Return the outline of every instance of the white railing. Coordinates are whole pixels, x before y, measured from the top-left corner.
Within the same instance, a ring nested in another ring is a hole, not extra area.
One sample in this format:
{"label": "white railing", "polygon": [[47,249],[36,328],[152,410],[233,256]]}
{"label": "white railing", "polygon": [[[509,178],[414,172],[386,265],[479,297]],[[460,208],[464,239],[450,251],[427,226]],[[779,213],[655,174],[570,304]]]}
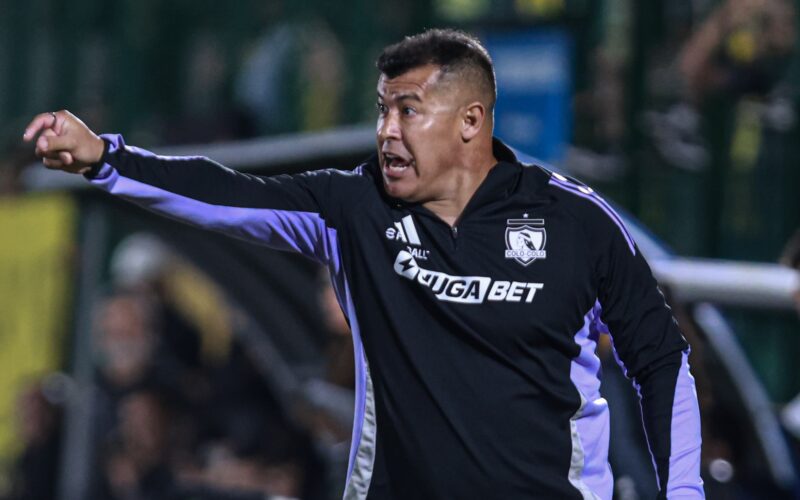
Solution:
{"label": "white railing", "polygon": [[790,309],[795,307],[795,297],[800,297],[800,272],[777,264],[680,258],[654,260],[650,262],[654,274],[660,283],[668,287],[678,302],[709,302],[720,305],[775,309]]}

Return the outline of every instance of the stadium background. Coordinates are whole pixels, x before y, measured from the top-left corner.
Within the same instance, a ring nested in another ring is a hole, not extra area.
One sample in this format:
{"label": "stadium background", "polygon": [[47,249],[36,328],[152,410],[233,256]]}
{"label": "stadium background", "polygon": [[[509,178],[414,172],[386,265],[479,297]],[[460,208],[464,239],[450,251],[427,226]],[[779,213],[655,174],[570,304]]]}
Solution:
{"label": "stadium background", "polygon": [[[570,0],[256,1],[0,0],[0,357],[0,498],[255,498],[252,492],[332,499],[341,488],[342,460],[348,445],[352,379],[347,340],[337,316],[326,311],[325,285],[309,262],[170,224],[34,166],[30,147],[21,144],[21,131],[34,113],[69,108],[96,130],[122,132],[129,143],[162,151],[215,151],[234,166],[262,173],[352,165],[368,153],[374,112],[375,57],[384,45],[429,26],[462,27],[484,37],[499,67],[498,133],[524,152],[547,160],[605,193],[679,256],[798,265],[799,183],[797,1],[788,0]],[[734,436],[757,419],[738,398],[727,398],[730,372],[751,370],[772,414],[783,424],[779,437],[793,458],[800,429],[791,401],[800,392],[798,316],[790,307],[725,306],[724,292],[717,300],[744,358],[726,362],[704,342],[710,334],[692,315],[698,304],[674,303],[694,339],[701,404],[726,410],[704,411],[704,430],[717,433],[704,446],[704,474],[711,498],[797,498],[794,459],[783,476],[767,469],[769,447]],[[637,452],[617,455],[618,498],[646,498]],[[624,409],[614,414],[619,422],[638,424]]]}

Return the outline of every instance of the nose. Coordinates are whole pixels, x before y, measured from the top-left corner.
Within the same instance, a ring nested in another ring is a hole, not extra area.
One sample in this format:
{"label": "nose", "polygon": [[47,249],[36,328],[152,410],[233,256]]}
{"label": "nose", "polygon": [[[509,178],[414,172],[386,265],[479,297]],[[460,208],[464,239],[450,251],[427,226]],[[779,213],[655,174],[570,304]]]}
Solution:
{"label": "nose", "polygon": [[390,111],[378,118],[377,134],[380,142],[384,142],[388,140],[401,140],[401,132],[399,124],[399,120],[395,113]]}

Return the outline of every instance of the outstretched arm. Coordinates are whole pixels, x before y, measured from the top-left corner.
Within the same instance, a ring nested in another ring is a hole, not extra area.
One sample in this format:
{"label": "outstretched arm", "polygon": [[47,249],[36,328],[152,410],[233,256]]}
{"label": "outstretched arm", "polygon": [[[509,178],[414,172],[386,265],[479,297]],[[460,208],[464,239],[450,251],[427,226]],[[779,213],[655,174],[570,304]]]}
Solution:
{"label": "outstretched arm", "polygon": [[324,171],[288,176],[260,177],[234,171],[203,157],[164,157],[127,145],[120,135],[97,135],[75,116],[66,111],[38,115],[27,128],[24,137],[28,141],[36,140],[36,153],[47,167],[85,175],[95,186],[163,215],[195,225],[280,249],[297,251],[327,264],[334,251],[330,223],[326,218],[332,171]]}

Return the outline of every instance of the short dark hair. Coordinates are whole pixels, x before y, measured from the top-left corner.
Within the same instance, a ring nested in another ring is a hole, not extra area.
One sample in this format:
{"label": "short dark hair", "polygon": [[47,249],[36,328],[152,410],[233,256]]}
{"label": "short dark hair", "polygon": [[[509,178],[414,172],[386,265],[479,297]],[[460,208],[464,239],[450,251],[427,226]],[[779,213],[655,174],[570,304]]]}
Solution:
{"label": "short dark hair", "polygon": [[449,74],[462,76],[464,80],[478,83],[481,91],[488,96],[488,108],[493,109],[496,98],[496,83],[493,63],[486,49],[477,38],[464,32],[452,29],[430,29],[421,33],[406,37],[401,41],[385,48],[377,60],[376,66],[386,77],[393,78],[417,67],[429,64],[440,66],[443,77]]}

